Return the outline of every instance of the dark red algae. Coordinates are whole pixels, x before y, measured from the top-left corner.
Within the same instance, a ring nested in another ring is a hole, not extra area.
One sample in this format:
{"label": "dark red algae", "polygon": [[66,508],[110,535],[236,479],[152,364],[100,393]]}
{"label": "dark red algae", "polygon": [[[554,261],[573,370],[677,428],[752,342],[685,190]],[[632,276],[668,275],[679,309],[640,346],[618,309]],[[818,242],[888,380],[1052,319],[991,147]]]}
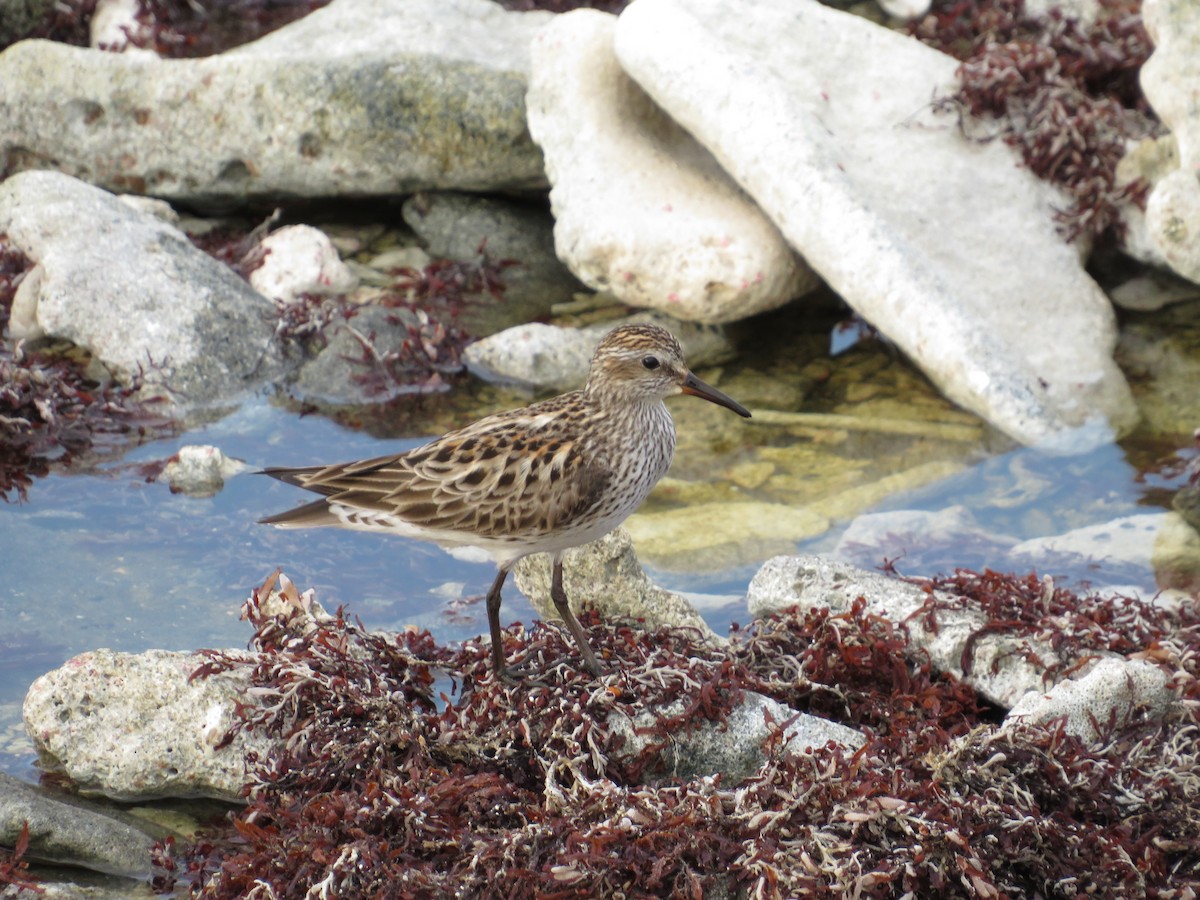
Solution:
{"label": "dark red algae", "polygon": [[[996,728],[1000,714],[954,678],[932,672],[924,653],[910,646],[904,625],[867,614],[861,602],[845,614],[784,612],[735,631],[727,648],[713,648],[683,629],[635,630],[630,623],[582,619],[611,677],[597,681],[575,668],[569,643],[551,625],[507,630],[505,656],[525,659],[542,684],[500,685],[489,676],[487,644],[474,640],[446,649],[415,628],[390,637],[366,632],[342,613],[299,629],[288,617],[266,615],[257,593],[248,606],[258,661],[248,664],[212,651],[196,676],[251,664],[255,699],[239,709],[239,728],[262,729],[280,739],[271,758],[251,760],[245,808],[189,845],[159,847],[156,886],[213,898],[242,897],[266,884],[274,896],[427,897],[704,897],[724,892],[743,896],[1180,897],[1200,888],[1200,822],[1193,813],[1200,790],[1200,617],[1190,608],[1171,612],[1131,598],[1078,597],[1035,578],[961,572],[936,583],[939,599],[920,614],[936,619],[940,604],[969,606],[1015,632],[1057,637],[1068,665],[1100,649],[1135,650],[1168,669],[1179,701],[1164,720],[1132,716],[1128,726],[1101,725],[1102,739],[1087,746],[1060,726]],[[855,753],[831,744],[796,757],[769,745],[765,764],[742,784],[724,784],[719,777],[674,778],[655,753],[702,720],[722,721],[748,689],[859,728],[867,742]],[[684,715],[662,715],[647,729],[648,747],[630,756],[613,722],[682,701]],[[435,673],[450,676],[455,696],[433,697]]]}
{"label": "dark red algae", "polygon": [[1138,85],[1138,72],[1153,48],[1141,20],[1141,0],[1101,0],[1095,22],[1091,24],[1056,7],[1039,17],[1026,12],[1024,0],[936,0],[929,14],[910,26],[910,33],[922,41],[962,60],[959,91],[938,101],[940,109],[959,112],[963,132],[982,141],[1000,137],[1018,150],[1033,173],[1062,187],[1071,201],[1058,213],[1067,238],[1097,238],[1111,230],[1118,235],[1123,228],[1120,209],[1128,201],[1144,207],[1147,184],[1141,181],[1118,184],[1115,170],[1130,142],[1164,133]]}

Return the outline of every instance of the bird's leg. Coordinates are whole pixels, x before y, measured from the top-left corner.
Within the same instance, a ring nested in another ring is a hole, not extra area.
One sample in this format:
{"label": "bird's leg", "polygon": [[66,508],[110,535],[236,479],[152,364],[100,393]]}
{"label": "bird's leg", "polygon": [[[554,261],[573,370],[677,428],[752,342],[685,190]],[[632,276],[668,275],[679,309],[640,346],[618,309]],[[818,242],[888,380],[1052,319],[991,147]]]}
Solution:
{"label": "bird's leg", "polygon": [[559,615],[567,624],[582,655],[584,666],[592,675],[597,676],[601,675],[601,670],[582,628],[569,606],[568,601],[562,581],[563,573],[561,560],[555,557],[553,564],[551,598]]}
{"label": "bird's leg", "polygon": [[502,634],[499,615],[501,604],[501,591],[508,574],[508,567],[501,566],[497,575],[486,596],[486,607],[490,632],[493,663],[493,668],[497,678],[506,679],[506,673]]}

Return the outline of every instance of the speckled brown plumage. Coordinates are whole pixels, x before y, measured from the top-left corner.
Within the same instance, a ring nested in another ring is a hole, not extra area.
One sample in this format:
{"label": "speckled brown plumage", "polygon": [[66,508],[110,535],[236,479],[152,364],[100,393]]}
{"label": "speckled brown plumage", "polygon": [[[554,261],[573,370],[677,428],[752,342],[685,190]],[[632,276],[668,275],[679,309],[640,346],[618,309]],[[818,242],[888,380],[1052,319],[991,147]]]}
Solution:
{"label": "speckled brown plumage", "polygon": [[541,551],[554,555],[552,599],[576,639],[588,670],[600,671],[581,628],[568,607],[561,582],[561,559],[565,550],[604,536],[632,513],[670,466],[675,446],[675,427],[662,399],[681,392],[697,395],[749,417],[749,413],[734,401],[694,377],[687,368],[678,341],[666,330],[654,325],[628,325],[613,330],[601,342],[592,359],[588,381],[584,388],[519,409],[491,415],[406,453],[329,466],[264,469],[265,473],[324,496],[319,500],[260,521],[282,527],[330,526],[384,532],[435,541],[445,547],[477,547],[491,556],[501,567],[487,599],[494,660],[498,675],[505,675],[499,623],[500,591],[509,570],[520,557]]}

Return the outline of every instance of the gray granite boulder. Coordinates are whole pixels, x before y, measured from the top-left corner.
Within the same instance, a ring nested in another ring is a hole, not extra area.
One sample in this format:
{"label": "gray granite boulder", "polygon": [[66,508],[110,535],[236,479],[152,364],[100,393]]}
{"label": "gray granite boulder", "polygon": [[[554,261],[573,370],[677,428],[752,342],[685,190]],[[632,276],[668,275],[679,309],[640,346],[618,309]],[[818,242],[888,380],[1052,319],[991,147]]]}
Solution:
{"label": "gray granite boulder", "polygon": [[28,859],[76,867],[139,880],[147,879],[151,875],[150,854],[154,842],[167,836],[167,831],[144,820],[67,795],[54,796],[0,772],[0,846],[12,847],[26,822],[29,828]]}

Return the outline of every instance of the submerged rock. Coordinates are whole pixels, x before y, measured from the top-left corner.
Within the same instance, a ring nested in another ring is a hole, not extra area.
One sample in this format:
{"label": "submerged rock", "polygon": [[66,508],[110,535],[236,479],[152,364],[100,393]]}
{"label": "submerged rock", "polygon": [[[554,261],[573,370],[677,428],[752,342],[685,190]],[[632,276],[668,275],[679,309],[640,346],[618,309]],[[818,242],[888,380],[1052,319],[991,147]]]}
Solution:
{"label": "submerged rock", "polygon": [[663,113],[621,69],[612,50],[616,17],[593,10],[576,10],[553,19],[535,38],[528,104],[530,128],[545,155],[555,219],[554,236],[559,255],[582,281],[631,305],[661,310],[679,319],[711,323],[729,322],[780,306],[816,285],[816,280],[766,218],[721,169],[710,153]]}
{"label": "submerged rock", "polygon": [[920,366],[945,394],[1021,442],[1074,449],[1091,446],[1131,427],[1137,416],[1128,387],[1110,355],[1117,336],[1108,300],[1084,270],[1078,252],[1057,234],[1054,210],[1066,205],[1054,187],[1037,179],[1002,142],[976,143],[963,137],[952,116],[934,116],[930,100],[955,92],[957,60],[885,28],[807,0],[729,3],[718,0],[640,0],[622,13],[616,31],[616,52],[624,68],[672,117],[704,144],[831,287]]}
{"label": "submerged rock", "polygon": [[554,221],[544,209],[507,200],[445,192],[431,192],[418,195],[406,201],[402,209],[404,220],[419,236],[432,257],[478,263],[483,253],[493,263],[513,262],[499,274],[505,290],[499,298],[484,296],[462,306],[456,321],[470,335],[481,337],[544,317],[555,304],[567,302],[584,287],[555,256],[553,234]]}
{"label": "submerged rock", "polygon": [[0,772],[0,847],[14,847],[24,822],[28,824],[30,842],[26,858],[141,880],[147,879],[151,873],[150,853],[155,841],[163,839],[169,832],[144,820],[76,798],[64,795],[54,796]]}

